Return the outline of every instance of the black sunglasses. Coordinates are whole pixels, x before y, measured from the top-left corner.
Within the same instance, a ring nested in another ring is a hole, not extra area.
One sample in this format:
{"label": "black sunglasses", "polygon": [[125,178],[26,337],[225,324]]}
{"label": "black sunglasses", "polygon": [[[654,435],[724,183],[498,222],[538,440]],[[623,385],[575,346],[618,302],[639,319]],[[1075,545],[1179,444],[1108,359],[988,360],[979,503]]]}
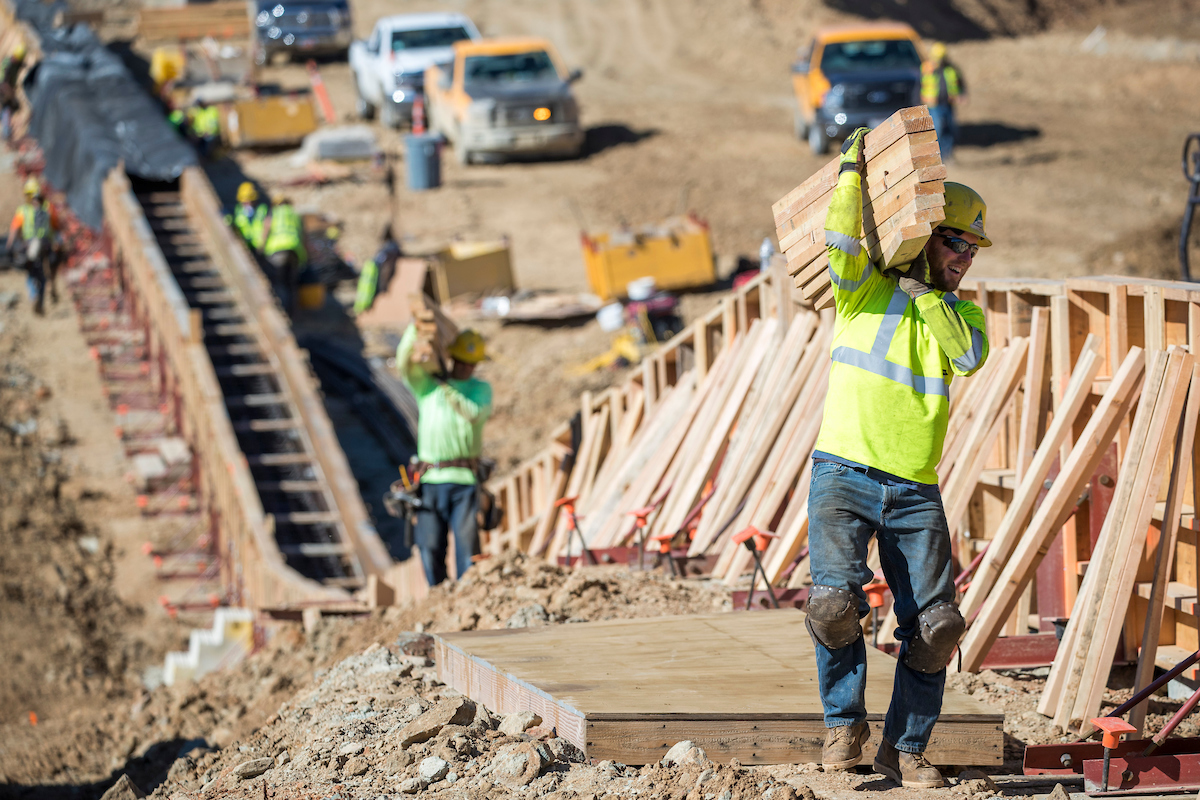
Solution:
{"label": "black sunglasses", "polygon": [[972,258],[977,254],[980,248],[978,244],[972,244],[960,238],[955,237],[942,234],[937,234],[945,243],[948,248],[957,254],[964,254],[969,251]]}

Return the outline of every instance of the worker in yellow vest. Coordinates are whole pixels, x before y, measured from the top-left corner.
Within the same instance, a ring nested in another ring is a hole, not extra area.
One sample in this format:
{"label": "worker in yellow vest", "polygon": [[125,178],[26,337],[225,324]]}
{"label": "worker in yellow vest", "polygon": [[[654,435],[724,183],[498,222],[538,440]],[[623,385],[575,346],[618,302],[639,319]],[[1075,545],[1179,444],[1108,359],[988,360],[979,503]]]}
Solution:
{"label": "worker in yellow vest", "polygon": [[371,308],[378,293],[386,290],[394,274],[397,261],[401,255],[401,250],[393,235],[390,222],[384,229],[381,247],[372,258],[364,263],[358,280],[354,312],[357,316]]}
{"label": "worker in yellow vest", "polygon": [[220,140],[220,120],[218,108],[201,97],[188,111],[188,124],[196,147],[203,158],[207,158],[213,154]]}
{"label": "worker in yellow vest", "polygon": [[937,470],[947,429],[950,385],[955,376],[969,376],[984,366],[989,350],[982,309],[953,295],[980,248],[992,245],[985,232],[987,206],[975,191],[958,183],[945,183],[944,221],[938,223],[918,259],[903,272],[873,263],[861,238],[863,209],[862,181],[864,128],[859,128],[844,144],[839,176],[825,220],[825,238],[836,313],[828,386],[820,432],[814,451],[808,511],[811,577],[806,623],[813,642],[827,735],[822,758],[825,770],[848,770],[862,761],[862,745],[870,736],[865,699],[867,663],[861,620],[870,610],[863,586],[873,578],[866,556],[871,536],[876,537],[882,569],[893,596],[901,646],[895,668],[894,687],[874,765],[875,771],[909,788],[926,789],[943,786],[941,774],[923,756],[941,709],[947,665],[966,626],[955,601],[950,534],[939,490]]}
{"label": "worker in yellow vest", "polygon": [[947,60],[946,46],[938,41],[930,47],[930,58],[922,64],[921,93],[921,102],[929,107],[940,146],[941,157],[944,162],[952,159],[957,132],[956,107],[966,102],[966,87],[959,70]]}
{"label": "worker in yellow vest", "polygon": [[58,229],[58,221],[54,207],[45,200],[41,183],[34,177],[29,177],[24,186],[25,202],[19,206],[12,220],[6,243],[6,249],[11,251],[15,239],[19,236],[23,246],[21,255],[27,275],[27,289],[37,315],[44,314],[44,297],[48,279],[53,302],[57,303],[58,297],[56,287],[57,260],[54,253],[55,235]]}
{"label": "worker in yellow vest", "polygon": [[275,271],[275,277],[288,312],[294,315],[298,302],[298,281],[300,269],[307,263],[302,220],[287,197],[277,193],[272,198],[273,207],[263,226],[263,252]]}
{"label": "worker in yellow vest", "polygon": [[0,133],[6,141],[11,140],[12,126],[12,117],[19,108],[17,84],[26,54],[26,47],[23,40],[18,40],[11,54],[0,61]]}
{"label": "worker in yellow vest", "polygon": [[266,220],[269,214],[269,209],[266,203],[255,203],[259,198],[258,190],[248,181],[240,184],[237,193],[237,204],[233,212],[225,216],[225,222],[236,230],[254,251],[262,250],[265,242],[263,235]]}

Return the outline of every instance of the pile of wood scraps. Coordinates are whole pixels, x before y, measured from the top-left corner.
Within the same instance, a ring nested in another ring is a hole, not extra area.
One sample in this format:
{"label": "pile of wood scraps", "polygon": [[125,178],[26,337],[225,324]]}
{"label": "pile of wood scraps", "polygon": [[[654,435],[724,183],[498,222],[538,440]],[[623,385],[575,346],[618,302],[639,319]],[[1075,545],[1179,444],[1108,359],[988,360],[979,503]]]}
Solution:
{"label": "pile of wood scraps", "polygon": [[[862,185],[864,203],[862,240],[873,262],[887,268],[909,264],[920,252],[932,232],[932,225],[944,219],[943,187],[946,173],[927,107],[904,108],[867,134],[863,144],[866,162]],[[788,269],[804,298],[812,301],[817,309],[833,306],[825,239],[825,219],[839,175],[840,158],[835,158],[825,167],[772,206],[780,249],[786,254]]]}

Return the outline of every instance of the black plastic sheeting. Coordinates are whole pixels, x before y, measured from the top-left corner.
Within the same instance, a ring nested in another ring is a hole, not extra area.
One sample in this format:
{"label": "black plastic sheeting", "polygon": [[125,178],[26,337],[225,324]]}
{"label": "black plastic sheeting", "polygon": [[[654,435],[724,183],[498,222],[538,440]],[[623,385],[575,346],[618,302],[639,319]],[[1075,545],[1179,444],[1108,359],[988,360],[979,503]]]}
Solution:
{"label": "black plastic sheeting", "polygon": [[45,158],[45,177],[53,187],[65,193],[68,204],[83,223],[97,229],[103,223],[102,184],[108,173],[123,159],[128,175],[150,181],[167,182],[178,179],[185,168],[197,163],[195,151],[165,119],[161,106],[139,85],[118,56],[104,47],[91,29],[83,25],[53,28],[54,13],[66,7],[61,3],[49,5],[36,0],[15,0],[16,15],[39,33],[44,57],[26,79],[25,90],[32,107],[29,132],[40,144]]}

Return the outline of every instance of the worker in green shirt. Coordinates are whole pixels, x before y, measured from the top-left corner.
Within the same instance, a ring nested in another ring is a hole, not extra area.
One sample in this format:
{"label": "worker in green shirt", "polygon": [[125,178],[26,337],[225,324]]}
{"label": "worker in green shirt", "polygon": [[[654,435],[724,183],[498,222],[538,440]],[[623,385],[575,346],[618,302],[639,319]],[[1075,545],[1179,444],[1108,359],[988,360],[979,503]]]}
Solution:
{"label": "worker in green shirt", "polygon": [[446,562],[449,530],[454,532],[456,576],[461,579],[478,551],[478,480],[483,428],[492,411],[492,390],[490,384],[473,376],[476,366],[486,358],[484,339],[474,330],[463,330],[447,350],[451,360],[448,370],[413,358],[420,337],[417,325],[409,325],[397,349],[396,362],[399,373],[416,398],[419,414],[417,437],[417,469],[422,507],[418,510],[415,537],[429,586],[437,585],[447,578]]}

